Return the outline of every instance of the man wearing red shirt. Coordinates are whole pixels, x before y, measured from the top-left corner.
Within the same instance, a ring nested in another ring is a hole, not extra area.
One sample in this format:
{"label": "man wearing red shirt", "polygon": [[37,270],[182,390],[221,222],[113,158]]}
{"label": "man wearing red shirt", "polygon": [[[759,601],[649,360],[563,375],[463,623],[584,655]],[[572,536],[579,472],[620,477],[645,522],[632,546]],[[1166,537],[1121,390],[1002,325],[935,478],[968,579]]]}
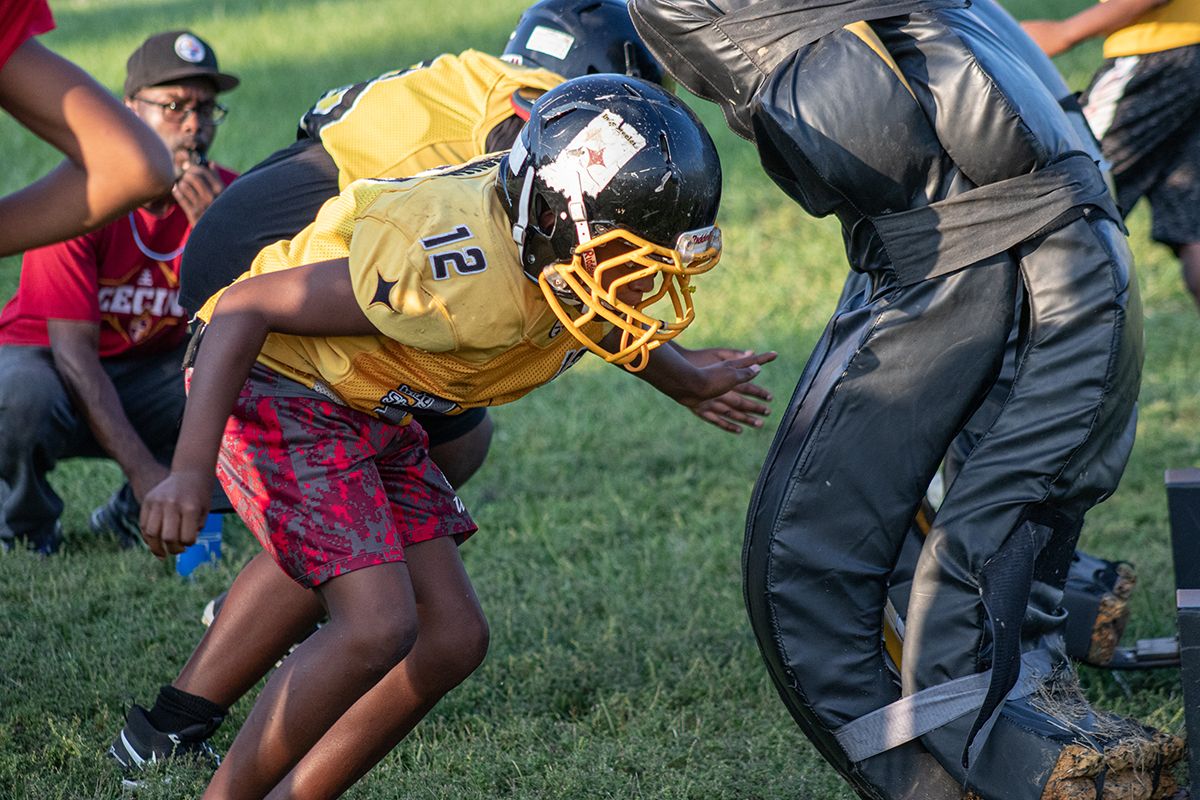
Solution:
{"label": "man wearing red shirt", "polygon": [[235,175],[227,169],[208,165],[206,154],[226,110],[216,102],[216,95],[237,85],[237,77],[219,72],[212,48],[188,31],[173,31],[152,36],[128,59],[124,103],[156,132],[173,157],[177,177],[171,193],[81,237],[25,253],[19,290],[0,314],[0,542],[6,550],[19,538],[41,553],[52,553],[60,543],[62,502],[45,478],[58,460],[69,457],[110,457],[120,465],[128,481],[91,517],[94,531],[115,533],[124,545],[140,541],[137,520],[141,495],[166,476],[185,396],[179,367],[187,330],[187,315],[177,304],[180,256],[192,226]]}

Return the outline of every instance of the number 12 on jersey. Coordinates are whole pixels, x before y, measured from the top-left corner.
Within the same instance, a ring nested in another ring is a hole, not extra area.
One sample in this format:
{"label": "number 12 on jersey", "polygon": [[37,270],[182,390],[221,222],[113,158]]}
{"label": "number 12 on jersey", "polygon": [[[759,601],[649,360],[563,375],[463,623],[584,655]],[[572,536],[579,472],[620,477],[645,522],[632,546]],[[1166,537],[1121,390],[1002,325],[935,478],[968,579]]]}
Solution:
{"label": "number 12 on jersey", "polygon": [[[479,273],[485,270],[487,265],[484,253],[479,247],[464,247],[452,250],[430,253],[429,260],[433,278],[437,280],[444,280],[451,277],[451,270],[461,275],[470,275]],[[459,225],[453,231],[420,239],[423,250],[432,250],[472,239],[474,235],[466,225]]]}

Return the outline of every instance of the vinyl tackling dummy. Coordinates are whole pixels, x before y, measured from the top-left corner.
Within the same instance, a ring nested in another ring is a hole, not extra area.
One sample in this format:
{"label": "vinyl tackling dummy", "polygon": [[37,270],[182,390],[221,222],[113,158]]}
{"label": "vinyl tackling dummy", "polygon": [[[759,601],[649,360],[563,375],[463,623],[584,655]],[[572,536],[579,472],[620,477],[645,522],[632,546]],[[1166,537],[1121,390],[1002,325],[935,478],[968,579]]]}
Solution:
{"label": "vinyl tackling dummy", "polygon": [[[1121,222],[1096,165],[1054,95],[980,12],[955,0],[887,3],[761,0],[632,0],[630,14],[648,46],[682,85],[721,106],[732,129],[756,143],[764,169],[787,194],[812,215],[839,217],[851,268],[867,276],[859,292],[847,292],[808,363],[763,469],[750,509],[744,553],[745,597],[765,662],[788,709],[819,750],[863,798],[960,798],[967,792],[994,800],[1170,796],[1175,786],[1163,766],[1181,757],[1180,740],[1093,712],[1079,693],[1062,645],[1059,598],[1085,512],[1115,489],[1129,452],[1142,357],[1140,304]],[[952,441],[994,387],[1014,327],[1017,370],[991,424],[960,467],[916,561],[898,672],[885,653],[880,636],[891,572],[925,489]]]}

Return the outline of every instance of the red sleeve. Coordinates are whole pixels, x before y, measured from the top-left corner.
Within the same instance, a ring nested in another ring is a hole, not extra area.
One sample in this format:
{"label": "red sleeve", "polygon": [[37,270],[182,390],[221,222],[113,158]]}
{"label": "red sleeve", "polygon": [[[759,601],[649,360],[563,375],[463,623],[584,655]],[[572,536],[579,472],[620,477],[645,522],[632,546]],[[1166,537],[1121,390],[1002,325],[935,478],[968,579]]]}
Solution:
{"label": "red sleeve", "polygon": [[100,320],[99,301],[99,273],[95,234],[89,234],[77,238],[26,252],[23,259],[20,291],[22,314],[49,319],[94,322],[98,324]]}
{"label": "red sleeve", "polygon": [[0,0],[0,42],[0,69],[5,64],[16,49],[29,39],[52,30],[55,26],[52,14],[46,0]]}
{"label": "red sleeve", "polygon": [[223,183],[227,186],[236,178],[239,176],[239,173],[233,171],[219,164],[213,164],[216,170]]}

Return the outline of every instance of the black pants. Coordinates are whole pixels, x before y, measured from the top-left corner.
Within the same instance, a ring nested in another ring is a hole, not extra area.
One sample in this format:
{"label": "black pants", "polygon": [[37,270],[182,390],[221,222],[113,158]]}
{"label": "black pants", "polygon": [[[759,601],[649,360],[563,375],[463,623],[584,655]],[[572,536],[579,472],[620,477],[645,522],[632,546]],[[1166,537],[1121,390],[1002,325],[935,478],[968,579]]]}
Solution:
{"label": "black pants", "polygon": [[[73,402],[54,365],[50,348],[11,345],[0,347],[0,540],[25,539],[35,546],[53,535],[55,524],[63,509],[63,503],[46,478],[60,459],[81,457],[106,458],[107,454],[96,441],[86,421]],[[123,410],[141,439],[160,462],[167,464],[173,454],[185,395],[180,368],[182,348],[143,359],[109,359],[102,362],[118,393]],[[127,483],[120,491],[121,501],[135,514],[137,507]]]}

